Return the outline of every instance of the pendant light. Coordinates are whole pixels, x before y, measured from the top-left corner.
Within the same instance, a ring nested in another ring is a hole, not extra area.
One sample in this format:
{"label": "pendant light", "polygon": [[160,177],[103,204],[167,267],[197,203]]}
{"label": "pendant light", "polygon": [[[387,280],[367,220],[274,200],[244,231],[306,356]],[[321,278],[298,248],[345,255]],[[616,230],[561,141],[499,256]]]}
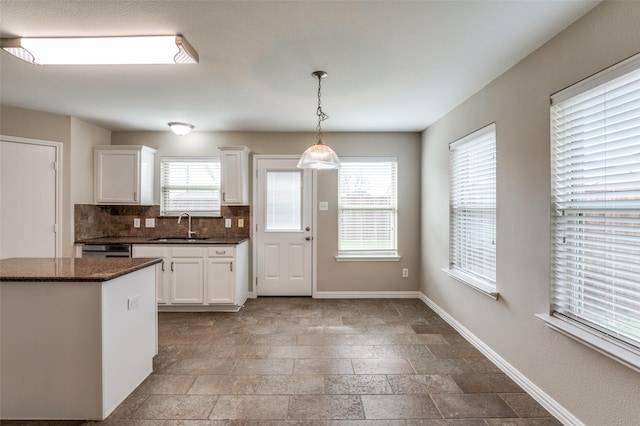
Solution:
{"label": "pendant light", "polygon": [[316,113],[318,118],[316,129],[316,143],[307,149],[302,155],[297,165],[298,168],[307,169],[305,168],[316,169],[336,169],[340,168],[340,161],[337,155],[329,146],[325,145],[322,139],[322,135],[321,122],[329,118],[322,110],[321,105],[321,80],[327,76],[327,73],[323,71],[316,71],[311,74],[318,79],[318,93],[317,91],[318,104]]}

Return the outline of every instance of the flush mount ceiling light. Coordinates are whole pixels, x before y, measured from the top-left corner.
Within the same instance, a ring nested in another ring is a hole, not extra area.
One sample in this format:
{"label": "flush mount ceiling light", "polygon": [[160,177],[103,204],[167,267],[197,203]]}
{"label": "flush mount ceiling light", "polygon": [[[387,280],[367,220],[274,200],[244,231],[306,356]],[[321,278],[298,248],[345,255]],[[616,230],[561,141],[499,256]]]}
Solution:
{"label": "flush mount ceiling light", "polygon": [[29,63],[44,65],[92,65],[153,64],[194,64],[199,62],[198,54],[182,35],[167,35],[167,36],[95,37],[23,38],[0,39],[0,45],[3,50]]}
{"label": "flush mount ceiling light", "polygon": [[317,91],[318,104],[316,113],[318,118],[316,129],[316,143],[307,149],[302,155],[297,165],[298,168],[307,169],[305,168],[316,169],[336,169],[340,168],[340,161],[337,155],[329,146],[325,145],[322,139],[322,134],[321,123],[325,120],[329,118],[322,110],[321,105],[321,80],[327,76],[327,73],[323,71],[316,71],[311,74],[318,79],[318,93]]}
{"label": "flush mount ceiling light", "polygon": [[193,130],[194,126],[188,123],[178,122],[170,122],[168,124],[170,128],[173,132],[174,133],[181,136],[185,135],[189,133]]}

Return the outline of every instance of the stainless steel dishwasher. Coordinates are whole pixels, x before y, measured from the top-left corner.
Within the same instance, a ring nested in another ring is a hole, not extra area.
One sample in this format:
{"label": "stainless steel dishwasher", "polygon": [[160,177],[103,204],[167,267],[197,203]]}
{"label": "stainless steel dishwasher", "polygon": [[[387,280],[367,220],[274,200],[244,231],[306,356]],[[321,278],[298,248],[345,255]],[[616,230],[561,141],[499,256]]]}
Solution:
{"label": "stainless steel dishwasher", "polygon": [[126,258],[131,257],[131,244],[84,244],[82,251],[82,258]]}

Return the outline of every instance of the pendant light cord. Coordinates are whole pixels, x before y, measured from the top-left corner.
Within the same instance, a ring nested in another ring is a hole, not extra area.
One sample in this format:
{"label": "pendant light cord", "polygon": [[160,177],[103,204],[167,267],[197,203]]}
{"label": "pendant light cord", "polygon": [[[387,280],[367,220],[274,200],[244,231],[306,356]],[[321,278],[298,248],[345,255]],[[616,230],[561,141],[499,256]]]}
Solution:
{"label": "pendant light cord", "polygon": [[321,82],[322,78],[319,76],[317,76],[318,80],[318,89],[317,96],[318,100],[317,113],[318,121],[316,129],[317,133],[317,144],[323,144],[322,137],[322,132],[321,123],[330,117],[324,113],[321,106]]}

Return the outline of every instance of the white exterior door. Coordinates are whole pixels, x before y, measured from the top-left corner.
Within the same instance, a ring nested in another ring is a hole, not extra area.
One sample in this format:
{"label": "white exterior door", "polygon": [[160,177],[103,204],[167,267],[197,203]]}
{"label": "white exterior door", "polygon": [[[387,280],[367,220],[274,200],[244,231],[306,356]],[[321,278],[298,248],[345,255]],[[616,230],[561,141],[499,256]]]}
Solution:
{"label": "white exterior door", "polygon": [[256,193],[255,239],[256,249],[256,280],[253,292],[258,296],[312,296],[313,245],[312,240],[312,226],[313,174],[311,170],[303,170],[296,167],[299,158],[269,158],[256,156],[254,159],[256,172],[254,186]]}
{"label": "white exterior door", "polygon": [[0,142],[0,258],[19,257],[57,257],[58,245],[57,237],[58,179],[57,164],[60,144],[5,137]]}

